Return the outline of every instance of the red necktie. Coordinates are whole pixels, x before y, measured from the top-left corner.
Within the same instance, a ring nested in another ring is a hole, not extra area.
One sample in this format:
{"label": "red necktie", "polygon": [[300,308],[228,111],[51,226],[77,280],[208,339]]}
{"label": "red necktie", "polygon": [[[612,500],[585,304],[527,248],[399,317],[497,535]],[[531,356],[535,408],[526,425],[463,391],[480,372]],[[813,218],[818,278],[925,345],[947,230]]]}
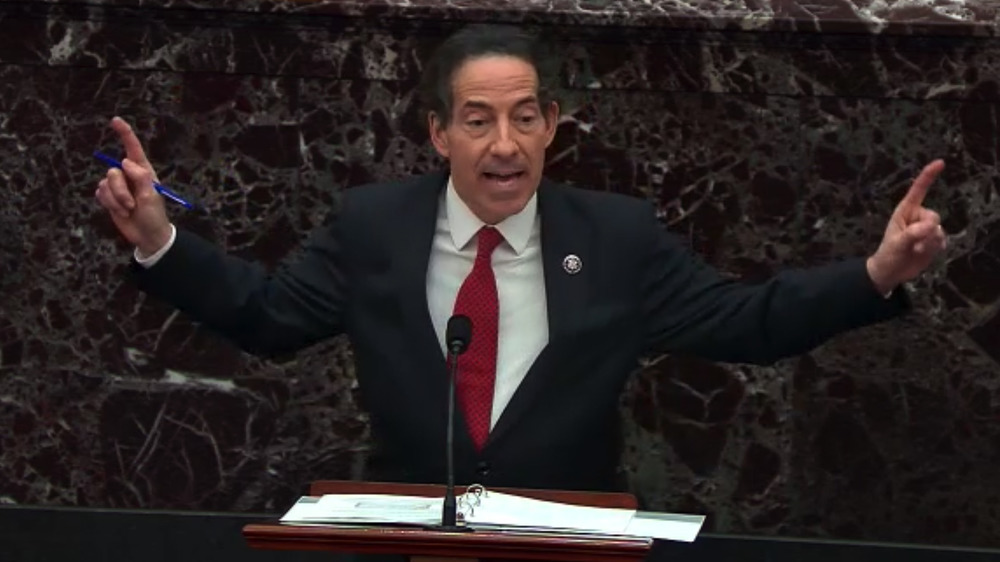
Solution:
{"label": "red necktie", "polygon": [[499,304],[496,283],[491,261],[492,253],[503,239],[502,234],[493,227],[482,227],[478,234],[478,250],[473,269],[462,284],[455,301],[454,314],[468,315],[472,325],[472,334],[469,346],[465,353],[459,356],[456,386],[457,399],[465,417],[470,435],[477,449],[481,449],[490,431],[491,418],[496,370]]}

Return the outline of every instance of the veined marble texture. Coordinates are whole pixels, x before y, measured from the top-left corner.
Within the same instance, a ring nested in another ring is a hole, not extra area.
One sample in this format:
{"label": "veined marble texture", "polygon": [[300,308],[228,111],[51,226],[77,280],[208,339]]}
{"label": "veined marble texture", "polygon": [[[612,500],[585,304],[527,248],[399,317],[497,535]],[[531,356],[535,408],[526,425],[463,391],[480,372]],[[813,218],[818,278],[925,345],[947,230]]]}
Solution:
{"label": "veined marble texture", "polygon": [[150,10],[209,10],[213,11],[291,14],[320,14],[408,19],[450,19],[525,22],[561,25],[582,25],[759,31],[786,30],[808,33],[854,32],[895,34],[976,35],[994,36],[1000,13],[1000,6],[989,0],[602,0],[377,0],[35,0],[48,3],[86,5],[129,6]]}
{"label": "veined marble texture", "polygon": [[916,313],[903,320],[845,335],[809,354],[764,369],[657,356],[646,361],[623,400],[627,448],[623,461],[635,490],[651,508],[709,513],[708,531],[997,547],[999,487],[993,477],[1000,455],[1000,361],[998,193],[1000,63],[995,2],[602,2],[582,0],[484,3],[454,0],[395,2],[218,2],[121,0],[112,2],[0,2],[0,172],[9,226],[23,237],[23,257],[0,302],[0,501],[44,504],[281,512],[317,478],[363,478],[369,428],[353,397],[353,366],[349,345],[337,340],[274,363],[251,359],[164,305],[145,299],[123,275],[130,253],[91,196],[104,168],[89,156],[94,149],[118,150],[106,122],[117,113],[135,125],[163,182],[209,207],[211,216],[173,212],[177,222],[269,267],[287,255],[324,216],[342,188],[439,167],[414,107],[413,88],[429,49],[464,20],[529,21],[564,46],[568,79],[563,119],[549,157],[549,176],[588,188],[621,191],[658,202],[664,222],[722,270],[754,280],[781,268],[873,252],[895,203],[924,164],[941,156],[949,167],[927,197],[952,235],[947,256],[915,284]]}

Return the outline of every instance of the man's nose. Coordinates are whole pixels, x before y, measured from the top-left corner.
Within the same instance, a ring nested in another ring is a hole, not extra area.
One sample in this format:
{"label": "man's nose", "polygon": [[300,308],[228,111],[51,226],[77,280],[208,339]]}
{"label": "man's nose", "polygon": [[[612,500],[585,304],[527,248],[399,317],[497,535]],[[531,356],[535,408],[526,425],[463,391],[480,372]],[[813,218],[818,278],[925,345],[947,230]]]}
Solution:
{"label": "man's nose", "polygon": [[491,153],[496,156],[501,157],[511,157],[517,154],[519,148],[513,136],[510,125],[506,122],[501,122],[497,128],[497,134],[491,146]]}

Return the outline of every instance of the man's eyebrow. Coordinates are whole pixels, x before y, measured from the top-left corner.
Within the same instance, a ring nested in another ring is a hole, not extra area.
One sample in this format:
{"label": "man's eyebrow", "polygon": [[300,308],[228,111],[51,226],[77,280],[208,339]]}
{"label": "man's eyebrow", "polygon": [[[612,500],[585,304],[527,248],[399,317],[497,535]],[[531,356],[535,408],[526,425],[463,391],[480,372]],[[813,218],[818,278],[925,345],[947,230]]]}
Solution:
{"label": "man's eyebrow", "polygon": [[490,110],[493,108],[489,104],[483,101],[475,100],[470,100],[465,102],[462,106],[463,109],[475,109]]}
{"label": "man's eyebrow", "polygon": [[520,106],[533,103],[538,103],[538,97],[534,95],[530,95],[522,98],[517,102],[516,102],[515,106]]}
{"label": "man's eyebrow", "polygon": [[[493,106],[484,101],[478,100],[468,100],[461,105],[462,109],[476,109],[493,111]],[[515,102],[515,107],[519,107],[524,105],[538,102],[538,97],[534,95],[530,95],[522,98]]]}

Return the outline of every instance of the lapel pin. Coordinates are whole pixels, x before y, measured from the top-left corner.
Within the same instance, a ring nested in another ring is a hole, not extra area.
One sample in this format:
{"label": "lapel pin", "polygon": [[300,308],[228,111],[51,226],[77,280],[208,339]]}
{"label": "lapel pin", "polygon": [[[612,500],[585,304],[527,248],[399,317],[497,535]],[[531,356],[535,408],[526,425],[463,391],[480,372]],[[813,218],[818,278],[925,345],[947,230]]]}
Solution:
{"label": "lapel pin", "polygon": [[564,269],[568,274],[573,275],[577,274],[582,268],[582,260],[574,254],[568,254],[563,260],[562,264]]}

